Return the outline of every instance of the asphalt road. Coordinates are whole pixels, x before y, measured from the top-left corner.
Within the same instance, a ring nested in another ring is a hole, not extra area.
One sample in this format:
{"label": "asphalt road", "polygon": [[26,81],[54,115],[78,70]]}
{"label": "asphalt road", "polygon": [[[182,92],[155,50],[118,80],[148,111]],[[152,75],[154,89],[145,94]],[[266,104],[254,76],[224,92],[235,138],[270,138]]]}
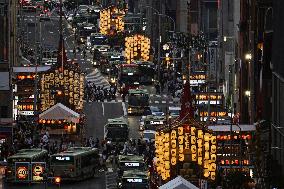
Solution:
{"label": "asphalt road", "polygon": [[[100,177],[96,178],[94,178],[78,182],[73,182],[63,183],[62,182],[60,186],[55,184],[50,184],[50,183],[46,185],[44,183],[32,184],[8,184],[6,183],[2,185],[2,188],[5,189],[48,189],[79,189],[102,189],[106,188],[105,179],[105,177],[103,173]],[[1,184],[0,187],[1,189]]]}
{"label": "asphalt road", "polygon": [[[140,116],[127,116],[126,110],[127,110],[127,102],[125,103],[121,102],[121,98],[118,96],[116,101],[110,102],[85,102],[84,110],[87,120],[85,132],[85,137],[91,137],[102,139],[104,138],[104,126],[107,122],[107,119],[125,116],[128,118],[130,129],[130,133],[129,138],[136,139],[136,140],[141,137],[141,133],[138,129]],[[40,41],[43,49],[57,50],[59,42],[59,17],[54,13],[51,14],[51,20],[44,20],[36,25],[30,24],[27,23],[34,23],[37,18],[36,19],[34,13],[24,13],[25,27],[25,38],[33,49],[35,46],[35,42]],[[94,69],[91,64],[92,55],[88,52],[86,57],[84,58],[81,52],[76,52],[76,56],[73,52],[75,41],[73,30],[68,22],[63,18],[63,34],[65,42],[65,46],[67,54],[67,58],[78,62],[83,72],[87,74],[92,72]],[[83,189],[96,188],[100,189],[105,188],[111,180],[103,174],[100,177],[87,180],[81,182],[69,183],[63,183],[60,188],[69,188],[67,189],[79,188]],[[150,94],[150,105],[154,105],[160,107],[165,113],[168,106],[174,106],[178,104],[167,94],[156,95],[155,90],[153,86],[142,86],[146,88]],[[4,185],[4,188],[10,189],[17,188],[28,188],[32,189],[41,188],[45,188],[44,184],[23,185],[16,184],[18,185]],[[59,188],[58,186],[54,185],[48,185],[47,188]]]}

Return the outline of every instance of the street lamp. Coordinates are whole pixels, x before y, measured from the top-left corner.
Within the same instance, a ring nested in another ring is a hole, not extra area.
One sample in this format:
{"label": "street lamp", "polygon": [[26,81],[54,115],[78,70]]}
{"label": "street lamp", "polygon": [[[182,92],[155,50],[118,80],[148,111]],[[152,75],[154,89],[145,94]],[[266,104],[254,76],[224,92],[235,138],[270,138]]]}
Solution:
{"label": "street lamp", "polygon": [[247,53],[246,55],[245,53],[245,59],[249,61],[252,59],[252,54],[251,53]]}
{"label": "street lamp", "polygon": [[249,90],[246,90],[245,92],[245,96],[250,97],[251,93]]}
{"label": "street lamp", "polygon": [[223,36],[223,41],[226,42],[228,38],[229,39],[233,39],[234,41],[235,37],[231,36]]}

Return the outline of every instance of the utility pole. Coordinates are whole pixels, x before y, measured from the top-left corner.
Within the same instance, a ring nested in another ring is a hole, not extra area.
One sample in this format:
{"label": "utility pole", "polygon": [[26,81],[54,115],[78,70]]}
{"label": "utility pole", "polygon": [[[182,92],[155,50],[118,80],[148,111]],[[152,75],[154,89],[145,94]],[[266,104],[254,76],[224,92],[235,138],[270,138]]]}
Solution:
{"label": "utility pole", "polygon": [[[37,46],[37,39],[36,34],[35,36],[34,54],[35,66],[35,71],[34,88],[34,103],[33,107],[34,115],[34,128],[32,129],[33,133],[32,137],[33,136],[34,138],[35,132],[34,134],[35,130],[36,132],[38,119],[37,116],[37,107],[38,91],[38,58],[37,53],[38,55]],[[37,10],[36,8],[35,17],[35,34],[37,33]],[[34,143],[34,139],[33,137],[33,141]]]}
{"label": "utility pole", "polygon": [[158,67],[158,80],[160,88],[160,94],[161,92],[161,86],[160,82],[161,78],[161,28],[160,30],[161,22],[161,18],[159,14],[158,19],[158,61],[157,59]]}

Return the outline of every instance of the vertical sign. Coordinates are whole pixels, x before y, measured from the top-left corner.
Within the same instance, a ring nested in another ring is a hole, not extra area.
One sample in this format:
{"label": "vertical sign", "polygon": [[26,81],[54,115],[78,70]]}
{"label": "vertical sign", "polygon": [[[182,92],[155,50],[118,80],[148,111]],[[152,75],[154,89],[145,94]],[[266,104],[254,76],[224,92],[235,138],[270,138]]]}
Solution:
{"label": "vertical sign", "polygon": [[43,179],[43,174],[46,168],[46,163],[44,162],[32,162],[31,165],[31,169],[32,181],[35,182],[43,181],[44,177]]}
{"label": "vertical sign", "polygon": [[18,182],[29,182],[30,180],[29,166],[29,162],[15,162],[15,181]]}
{"label": "vertical sign", "polygon": [[216,80],[217,74],[217,64],[216,66],[217,60],[217,48],[215,47],[209,47],[209,74],[208,72],[209,79],[214,80]]}

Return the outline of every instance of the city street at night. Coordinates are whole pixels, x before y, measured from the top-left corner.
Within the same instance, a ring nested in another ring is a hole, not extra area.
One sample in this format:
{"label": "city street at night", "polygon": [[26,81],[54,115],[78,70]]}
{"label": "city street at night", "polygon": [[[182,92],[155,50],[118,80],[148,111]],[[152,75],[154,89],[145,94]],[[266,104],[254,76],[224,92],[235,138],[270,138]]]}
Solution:
{"label": "city street at night", "polygon": [[284,0],[150,0],[20,0],[16,1],[0,0],[0,189],[205,189],[284,189],[284,161],[283,157],[284,121],[282,114],[284,110],[284,36]]}

